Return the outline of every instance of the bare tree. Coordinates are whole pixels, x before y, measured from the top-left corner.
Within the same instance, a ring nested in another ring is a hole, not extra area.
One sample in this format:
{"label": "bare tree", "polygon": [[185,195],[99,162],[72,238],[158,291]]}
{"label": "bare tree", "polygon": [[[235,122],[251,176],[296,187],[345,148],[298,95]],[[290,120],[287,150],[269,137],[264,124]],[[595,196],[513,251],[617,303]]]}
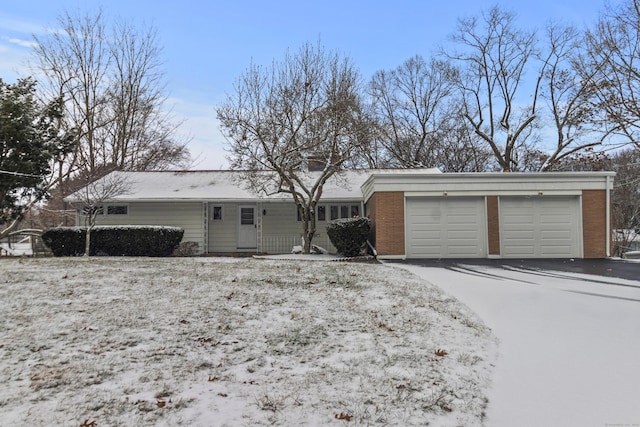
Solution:
{"label": "bare tree", "polygon": [[[366,115],[363,110],[361,97],[362,87],[360,75],[349,59],[337,53],[327,52],[320,44],[314,45],[307,43],[295,54],[287,53],[282,61],[273,61],[270,67],[250,66],[238,79],[234,89],[225,102],[217,108],[217,115],[224,133],[229,142],[229,159],[233,169],[248,170],[246,178],[254,190],[265,193],[287,193],[291,195],[301,217],[304,252],[309,254],[316,229],[315,208],[323,194],[323,187],[328,180],[338,174],[347,162],[351,161],[362,152],[361,147],[369,143]],[[320,166],[318,172],[308,172],[309,161]]]}
{"label": "bare tree", "polygon": [[99,167],[110,164],[116,165],[120,169],[134,170],[157,169],[183,164],[190,158],[185,144],[176,140],[174,133],[177,126],[163,110],[165,100],[159,48],[155,31],[149,28],[138,33],[131,25],[121,22],[107,28],[105,16],[100,12],[94,15],[89,14],[74,16],[67,13],[59,18],[59,30],[52,30],[42,37],[34,35],[37,44],[33,53],[34,67],[45,76],[50,96],[62,96],[68,113],[60,126],[78,129],[78,138],[74,155],[65,161],[67,169],[80,169],[89,173]]}
{"label": "bare tree", "polygon": [[86,234],[85,243],[85,256],[90,256],[91,237],[91,233],[97,222],[98,216],[104,214],[106,208],[105,203],[111,201],[116,197],[129,193],[131,189],[131,184],[126,173],[120,172],[106,174],[96,180],[96,176],[87,175],[83,177],[86,185],[74,194],[74,198],[82,207],[82,213],[85,217]]}
{"label": "bare tree", "polygon": [[438,132],[434,139],[437,139],[436,151],[434,155],[437,167],[443,172],[481,172],[499,170],[499,166],[495,162],[492,151],[486,145],[482,139],[466,125],[464,117],[460,108],[460,102],[453,97],[449,102]]}
{"label": "bare tree", "polygon": [[618,256],[629,250],[631,243],[640,236],[640,149],[634,147],[623,150],[612,156],[611,161],[611,167],[616,173],[616,178],[614,182],[612,214],[613,227],[616,233],[615,246],[614,251]]}
{"label": "bare tree", "polygon": [[438,163],[437,158],[439,137],[443,130],[442,125],[450,111],[445,110],[447,98],[451,96],[454,89],[453,82],[455,71],[448,62],[433,59],[429,63],[417,55],[405,61],[402,65],[391,71],[379,71],[375,73],[369,85],[369,93],[372,98],[375,112],[379,124],[378,133],[378,140],[388,154],[390,165],[410,168],[420,166],[433,167]]}
{"label": "bare tree", "polygon": [[515,15],[498,7],[494,7],[482,15],[481,20],[475,17],[459,20],[458,27],[452,38],[460,50],[456,52],[446,52],[445,55],[456,62],[460,69],[458,83],[463,96],[464,117],[475,133],[489,146],[502,170],[507,171],[518,169],[517,150],[522,148],[536,117],[536,103],[538,96],[538,87],[543,67],[539,71],[531,92],[530,102],[520,108],[518,102],[523,98],[522,93],[529,90],[524,83],[528,65],[535,57],[536,52],[535,33],[518,29],[515,24]]}
{"label": "bare tree", "polygon": [[114,24],[110,54],[113,65],[110,77],[110,84],[106,94],[109,101],[109,111],[113,119],[112,125],[107,128],[111,163],[121,170],[155,170],[186,165],[189,158],[185,142],[177,142],[175,134],[179,124],[172,121],[168,113],[162,110],[167,97],[163,93],[165,89],[160,59],[161,51],[158,45],[156,30],[150,29],[139,33],[130,25],[121,21]]}
{"label": "bare tree", "polygon": [[594,63],[585,58],[585,40],[582,34],[573,27],[561,27],[557,25],[549,25],[547,29],[547,53],[543,60],[546,64],[541,87],[541,96],[546,100],[554,127],[556,139],[552,151],[545,156],[539,170],[547,171],[552,169],[562,161],[588,149],[592,150],[602,144],[607,135],[606,130],[602,128],[594,103],[595,95],[603,67],[601,63]]}
{"label": "bare tree", "polygon": [[637,64],[640,60],[640,2],[636,0],[626,0],[617,7],[610,6],[593,31],[589,32],[587,40],[592,64],[601,64],[599,77],[600,81],[597,93],[598,98],[596,105],[597,109],[604,112],[602,119],[602,126],[611,134],[627,143],[633,143],[640,148],[640,68]]}

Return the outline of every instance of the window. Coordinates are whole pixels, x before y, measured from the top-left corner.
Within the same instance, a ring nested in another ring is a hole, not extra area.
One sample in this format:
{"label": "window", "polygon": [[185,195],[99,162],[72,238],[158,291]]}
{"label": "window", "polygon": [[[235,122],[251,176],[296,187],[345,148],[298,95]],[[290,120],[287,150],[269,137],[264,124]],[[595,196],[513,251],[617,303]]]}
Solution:
{"label": "window", "polygon": [[345,205],[344,205],[340,207],[340,217],[343,218],[349,218],[349,207]]}
{"label": "window", "polygon": [[107,206],[107,215],[128,215],[128,206],[126,205],[111,205]]}
{"label": "window", "polygon": [[330,207],[330,218],[331,220],[351,218],[360,217],[360,205],[334,205]]}
{"label": "window", "polygon": [[326,221],[326,206],[322,205],[320,206],[318,206],[317,211],[318,211],[317,216],[317,220],[320,221]]}
{"label": "window", "polygon": [[213,206],[211,215],[213,220],[216,221],[222,221],[223,217],[223,213],[222,206]]}
{"label": "window", "polygon": [[240,221],[241,225],[254,225],[254,208],[250,207],[251,208],[247,207],[247,208],[244,207],[240,209]]}
{"label": "window", "polygon": [[[317,210],[316,221],[325,221],[327,220],[326,216],[326,206],[324,205],[319,205],[318,207],[317,205]],[[299,209],[295,209],[297,210],[297,221],[302,221],[302,219],[301,214]]]}
{"label": "window", "polygon": [[331,220],[335,220],[339,218],[339,207],[337,206],[331,206],[330,209],[330,218]]}
{"label": "window", "polygon": [[102,215],[104,214],[104,210],[103,206],[84,206],[81,212],[83,216],[88,216],[91,214]]}

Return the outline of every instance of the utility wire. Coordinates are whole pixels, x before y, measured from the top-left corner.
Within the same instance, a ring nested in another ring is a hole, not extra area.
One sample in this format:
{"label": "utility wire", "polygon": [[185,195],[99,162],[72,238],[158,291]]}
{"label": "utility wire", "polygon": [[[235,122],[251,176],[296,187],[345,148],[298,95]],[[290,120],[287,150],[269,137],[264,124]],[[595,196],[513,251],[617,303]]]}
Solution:
{"label": "utility wire", "polygon": [[34,177],[38,178],[43,177],[40,175],[28,174],[12,171],[10,171],[0,170],[0,174],[12,175],[17,176],[30,177]]}

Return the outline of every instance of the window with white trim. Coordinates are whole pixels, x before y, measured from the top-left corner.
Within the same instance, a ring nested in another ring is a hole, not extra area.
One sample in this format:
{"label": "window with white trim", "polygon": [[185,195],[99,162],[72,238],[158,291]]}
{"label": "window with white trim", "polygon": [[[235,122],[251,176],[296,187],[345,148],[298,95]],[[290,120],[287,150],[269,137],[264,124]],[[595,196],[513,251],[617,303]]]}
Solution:
{"label": "window with white trim", "polygon": [[324,205],[319,205],[317,208],[317,220],[320,221],[326,221],[326,206]]}
{"label": "window with white trim", "polygon": [[331,205],[330,208],[330,220],[342,219],[351,218],[355,218],[360,216],[360,205]]}
{"label": "window with white trim", "polygon": [[211,212],[211,219],[215,221],[222,221],[223,219],[223,207],[221,206],[213,206]]}
{"label": "window with white trim", "polygon": [[81,214],[84,216],[88,216],[91,214],[99,215],[103,215],[104,214],[104,210],[103,206],[84,206],[81,210]]}
{"label": "window with white trim", "polygon": [[128,215],[128,205],[108,205],[107,207],[106,214],[109,215]]}
{"label": "window with white trim", "polygon": [[331,206],[330,207],[330,220],[334,220],[339,219],[339,207],[334,205],[333,205]]}

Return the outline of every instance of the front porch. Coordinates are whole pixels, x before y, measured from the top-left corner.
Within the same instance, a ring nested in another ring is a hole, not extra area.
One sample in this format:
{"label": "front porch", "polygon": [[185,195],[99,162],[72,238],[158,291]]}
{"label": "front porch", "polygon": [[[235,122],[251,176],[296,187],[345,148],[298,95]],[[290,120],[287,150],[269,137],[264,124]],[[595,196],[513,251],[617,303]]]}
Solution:
{"label": "front porch", "polygon": [[[209,202],[207,210],[207,246],[205,254],[290,254],[295,246],[302,246],[302,223],[298,218],[295,206],[289,199],[276,202],[257,202],[253,203],[239,202]],[[319,205],[316,214],[316,234],[311,244],[320,247],[332,254],[337,253],[336,249],[331,243],[326,232],[327,224],[336,219],[351,217],[352,213],[358,214],[363,211],[361,201],[335,202],[328,201]]]}

